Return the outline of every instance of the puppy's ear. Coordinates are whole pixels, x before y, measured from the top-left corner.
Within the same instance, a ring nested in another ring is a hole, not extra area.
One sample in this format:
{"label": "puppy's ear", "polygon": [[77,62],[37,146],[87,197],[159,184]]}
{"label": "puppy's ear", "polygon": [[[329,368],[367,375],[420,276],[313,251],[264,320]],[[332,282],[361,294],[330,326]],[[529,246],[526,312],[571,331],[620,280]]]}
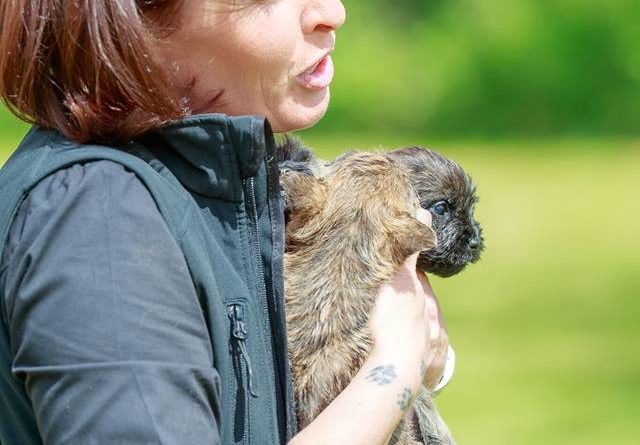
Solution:
{"label": "puppy's ear", "polygon": [[414,216],[407,212],[404,212],[399,214],[394,222],[394,228],[391,235],[394,238],[395,254],[400,261],[404,261],[407,257],[416,252],[430,250],[437,246],[437,238],[434,230],[429,226],[421,222]]}

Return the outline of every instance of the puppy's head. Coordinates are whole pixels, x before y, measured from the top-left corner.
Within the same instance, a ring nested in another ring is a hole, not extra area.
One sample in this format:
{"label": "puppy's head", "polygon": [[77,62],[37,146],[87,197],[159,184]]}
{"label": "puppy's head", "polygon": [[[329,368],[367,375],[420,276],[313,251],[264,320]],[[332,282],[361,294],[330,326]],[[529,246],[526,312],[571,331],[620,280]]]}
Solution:
{"label": "puppy's head", "polygon": [[418,147],[407,147],[389,153],[389,157],[408,170],[410,174],[410,180],[419,197],[421,206],[432,214],[432,225],[437,237],[437,247],[431,250],[421,252],[418,261],[418,266],[428,272],[444,277],[456,274],[464,269],[466,265],[477,261],[484,246],[481,226],[474,218],[474,206],[477,201],[475,194],[475,187],[469,175],[455,162],[433,151]]}

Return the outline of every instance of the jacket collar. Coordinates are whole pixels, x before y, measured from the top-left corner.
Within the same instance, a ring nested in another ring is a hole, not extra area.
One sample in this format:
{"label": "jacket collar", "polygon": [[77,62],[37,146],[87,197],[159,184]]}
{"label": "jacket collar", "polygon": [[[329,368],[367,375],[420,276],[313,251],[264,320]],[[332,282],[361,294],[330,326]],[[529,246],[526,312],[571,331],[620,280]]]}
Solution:
{"label": "jacket collar", "polygon": [[206,197],[237,200],[244,179],[257,175],[261,164],[267,154],[273,155],[275,151],[274,137],[268,121],[264,118],[253,116],[244,116],[234,117],[221,114],[205,114],[191,116],[171,123],[142,137],[140,141],[168,166],[179,181],[190,190]]}

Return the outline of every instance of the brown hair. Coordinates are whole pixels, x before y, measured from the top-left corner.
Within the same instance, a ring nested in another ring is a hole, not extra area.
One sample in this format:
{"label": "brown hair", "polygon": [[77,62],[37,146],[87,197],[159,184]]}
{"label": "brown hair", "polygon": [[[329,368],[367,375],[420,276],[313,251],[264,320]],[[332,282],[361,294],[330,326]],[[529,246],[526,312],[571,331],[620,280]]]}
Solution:
{"label": "brown hair", "polygon": [[113,142],[124,141],[186,114],[188,110],[171,85],[170,75],[152,57],[152,42],[168,29],[165,17],[176,17],[180,0],[0,0],[0,96],[11,111],[23,120],[56,129],[71,139],[80,142]]}

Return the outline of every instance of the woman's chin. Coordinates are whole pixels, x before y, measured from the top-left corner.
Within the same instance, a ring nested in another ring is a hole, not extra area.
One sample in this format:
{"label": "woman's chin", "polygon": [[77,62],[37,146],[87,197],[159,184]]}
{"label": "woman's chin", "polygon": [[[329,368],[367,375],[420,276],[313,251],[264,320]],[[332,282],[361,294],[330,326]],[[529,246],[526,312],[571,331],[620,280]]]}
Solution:
{"label": "woman's chin", "polygon": [[280,110],[268,118],[271,124],[274,132],[279,133],[289,132],[304,129],[314,126],[326,113],[329,105],[330,97],[330,93],[328,87],[322,91],[315,92],[316,94],[307,96],[301,100],[293,100]]}

